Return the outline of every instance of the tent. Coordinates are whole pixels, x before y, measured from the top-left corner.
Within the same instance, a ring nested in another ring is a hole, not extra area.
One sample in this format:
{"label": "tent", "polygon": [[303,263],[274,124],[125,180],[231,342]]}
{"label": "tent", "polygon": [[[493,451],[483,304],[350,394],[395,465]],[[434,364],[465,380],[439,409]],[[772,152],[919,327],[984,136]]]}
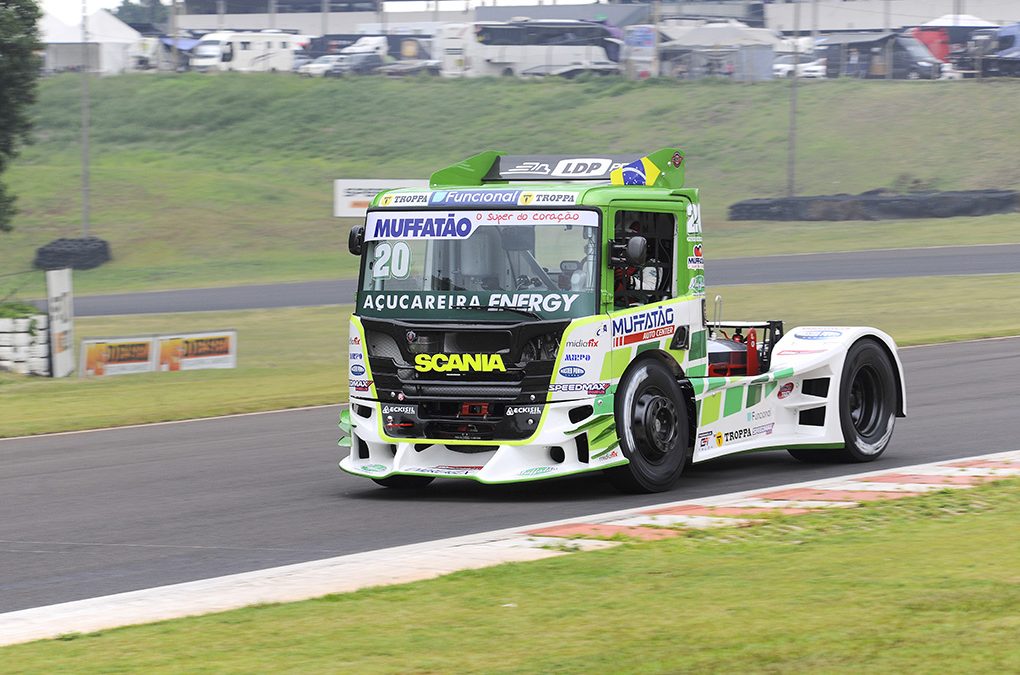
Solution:
{"label": "tent", "polygon": [[696,79],[708,76],[722,76],[741,81],[755,81],[771,79],[774,53],[783,42],[774,32],[764,29],[751,28],[737,20],[690,27],[673,26],[664,31],[671,39],[659,45],[661,69],[662,74],[685,79]]}
{"label": "tent", "polygon": [[[142,40],[142,35],[105,10],[98,10],[87,18],[88,41],[88,69],[101,74],[116,74],[131,69],[133,65],[133,56]],[[84,63],[80,23],[72,27],[61,25],[55,20],[43,24],[44,34],[43,41],[46,47],[45,66],[48,71],[80,70]]]}
{"label": "tent", "polygon": [[681,48],[734,48],[748,46],[767,46],[777,50],[782,41],[775,33],[766,29],[750,28],[745,24],[735,21],[711,23],[692,27],[675,27],[663,28],[672,39],[661,45],[662,47]]}
{"label": "tent", "polygon": [[922,24],[922,26],[929,27],[955,27],[978,28],[997,28],[998,24],[967,14],[947,14]]}

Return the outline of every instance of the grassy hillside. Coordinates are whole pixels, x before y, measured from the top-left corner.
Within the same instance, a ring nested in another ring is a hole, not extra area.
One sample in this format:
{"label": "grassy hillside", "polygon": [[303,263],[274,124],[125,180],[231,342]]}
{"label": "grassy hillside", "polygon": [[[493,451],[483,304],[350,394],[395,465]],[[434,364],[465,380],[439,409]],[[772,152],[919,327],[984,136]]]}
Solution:
{"label": "grassy hillside", "polygon": [[[433,169],[484,149],[553,153],[639,152],[674,143],[688,149],[690,184],[702,187],[708,226],[705,236],[715,255],[826,248],[826,225],[812,225],[803,237],[774,236],[769,227],[723,223],[727,205],[742,198],[780,194],[785,190],[788,84],[621,82],[386,80],[313,81],[275,75],[172,76],[137,75],[102,79],[94,83],[92,203],[92,231],[112,241],[115,261],[99,270],[75,275],[78,292],[111,292],[135,288],[183,287],[333,277],[351,274],[351,260],[344,251],[346,225],[330,217],[333,177],[425,177]],[[911,182],[939,188],[1020,187],[1020,165],[1014,157],[1020,82],[820,82],[801,87],[798,190],[802,193],[850,192]],[[54,238],[80,233],[78,78],[66,75],[42,82],[35,141],[6,175],[21,207],[14,234],[0,235],[0,272],[28,269],[34,248]],[[971,219],[970,240],[1015,241],[1013,221]],[[860,238],[840,224],[841,246],[885,245],[885,229],[873,227]],[[944,233],[928,235],[925,222],[910,225],[919,243],[946,243]],[[26,281],[23,293],[41,285],[41,274]],[[0,283],[0,297],[15,282]]]}

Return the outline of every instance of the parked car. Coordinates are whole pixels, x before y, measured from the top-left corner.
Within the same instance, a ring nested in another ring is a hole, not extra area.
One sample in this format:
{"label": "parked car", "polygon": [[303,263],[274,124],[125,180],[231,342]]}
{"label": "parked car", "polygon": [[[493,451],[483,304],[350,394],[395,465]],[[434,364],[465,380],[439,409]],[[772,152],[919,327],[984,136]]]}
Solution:
{"label": "parked car", "polygon": [[334,54],[332,55],[324,55],[319,57],[313,61],[302,66],[297,71],[299,75],[307,77],[321,77],[326,75],[334,64],[343,59],[344,55]]}
{"label": "parked car", "polygon": [[386,61],[377,53],[354,53],[342,55],[340,59],[334,62],[325,74],[328,77],[343,77],[351,75],[360,75],[372,73],[385,65]]}
{"label": "parked car", "polygon": [[[797,71],[798,77],[822,79],[826,77],[826,58],[816,58],[808,53],[798,56]],[[794,70],[794,55],[784,55],[776,58],[773,64],[773,76],[778,79],[792,77]]]}

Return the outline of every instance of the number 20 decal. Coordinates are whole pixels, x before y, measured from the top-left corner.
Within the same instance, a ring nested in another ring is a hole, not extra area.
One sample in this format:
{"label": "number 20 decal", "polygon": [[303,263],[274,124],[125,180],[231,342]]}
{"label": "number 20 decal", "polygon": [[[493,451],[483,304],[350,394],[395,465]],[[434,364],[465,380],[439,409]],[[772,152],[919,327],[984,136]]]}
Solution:
{"label": "number 20 decal", "polygon": [[409,246],[404,242],[398,242],[391,244],[384,242],[378,245],[375,250],[375,263],[373,267],[373,277],[379,278],[388,277],[403,279],[408,277],[411,257]]}

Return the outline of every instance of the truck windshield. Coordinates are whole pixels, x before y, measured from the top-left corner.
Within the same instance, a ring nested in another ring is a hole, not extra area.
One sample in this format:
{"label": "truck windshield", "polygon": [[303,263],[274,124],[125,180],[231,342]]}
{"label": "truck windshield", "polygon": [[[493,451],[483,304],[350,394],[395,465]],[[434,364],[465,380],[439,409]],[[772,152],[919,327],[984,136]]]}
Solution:
{"label": "truck windshield", "polygon": [[367,221],[357,313],[377,317],[455,321],[553,319],[586,316],[595,313],[598,277],[599,219],[597,212],[576,210],[538,211],[469,211],[370,212]]}

